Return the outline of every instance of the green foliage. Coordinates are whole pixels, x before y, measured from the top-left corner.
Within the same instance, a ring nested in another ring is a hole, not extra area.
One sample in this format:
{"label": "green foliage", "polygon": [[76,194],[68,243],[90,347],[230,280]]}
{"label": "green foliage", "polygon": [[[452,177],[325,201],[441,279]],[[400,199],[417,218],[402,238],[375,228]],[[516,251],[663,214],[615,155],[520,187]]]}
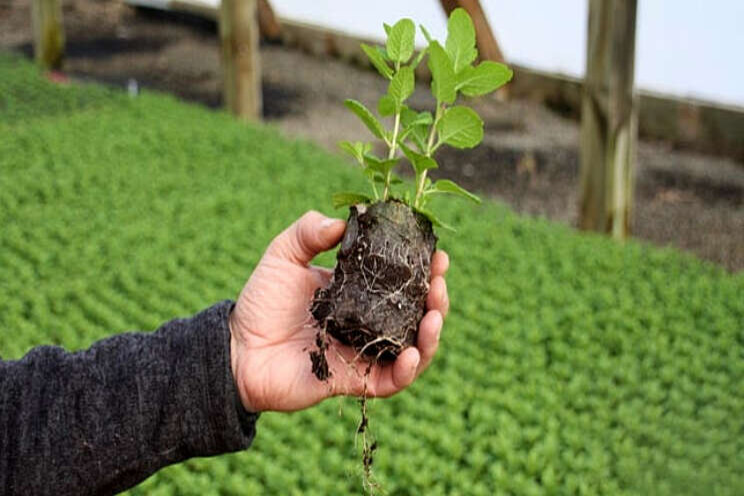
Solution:
{"label": "green foliage", "polygon": [[362,49],[368,57],[370,61],[382,76],[388,79],[392,79],[393,72],[386,61],[385,56],[379,47],[371,47],[363,43],[361,45]]}
{"label": "green foliage", "polygon": [[333,208],[338,208],[342,207],[349,206],[361,203],[369,203],[373,200],[367,195],[362,194],[358,193],[349,192],[345,193],[337,193],[332,196],[333,204]]}
{"label": "green foliage", "polygon": [[449,56],[437,41],[433,41],[429,46],[429,66],[432,76],[432,94],[439,104],[452,104],[456,98],[456,85],[457,81],[452,61]]}
{"label": "green foliage", "polygon": [[394,113],[400,113],[404,102],[413,94],[414,88],[414,71],[409,67],[401,67],[394,75],[389,86],[388,95],[392,101]]}
{"label": "green foliage", "polygon": [[[456,224],[461,235],[441,240],[453,263],[447,279],[452,305],[433,366],[407,391],[391,399],[371,403],[373,424],[380,448],[376,453],[374,471],[388,494],[470,494],[737,495],[744,486],[744,298],[744,278],[677,252],[632,242],[621,244],[551,223],[517,216],[489,200],[479,209],[459,201],[442,210],[444,222]],[[0,113],[0,356],[17,359],[34,346],[53,343],[75,351],[115,332],[153,329],[170,318],[190,315],[219,300],[236,296],[270,240],[303,212],[322,204],[332,191],[361,189],[364,181],[338,159],[307,143],[286,140],[270,128],[242,125],[227,116],[146,92],[136,99],[94,86],[57,87],[41,79],[30,62],[0,54],[0,101],[13,111]],[[359,420],[354,400],[337,400],[294,414],[264,414],[253,447],[245,452],[189,461],[163,470],[128,492],[133,495],[360,494],[353,435]],[[332,266],[333,254],[325,254],[318,263]]]}
{"label": "green foliage", "polygon": [[430,194],[435,194],[439,193],[452,194],[464,197],[476,203],[482,203],[479,197],[469,192],[450,180],[442,179],[433,183],[432,188],[427,192]]}
{"label": "green foliage", "polygon": [[347,99],[345,102],[346,107],[350,109],[367,127],[374,136],[381,139],[386,140],[384,128],[377,118],[361,103],[352,99]]}
{"label": "green foliage", "polygon": [[457,89],[467,96],[473,97],[487,94],[497,89],[509,81],[513,78],[513,73],[508,67],[503,64],[490,61],[485,61],[475,67],[469,66],[464,68],[458,75],[457,80]]}
{"label": "green foliage", "polygon": [[455,106],[446,110],[437,125],[437,129],[440,143],[447,144],[456,148],[471,148],[478,145],[482,141],[483,135],[483,122],[475,111],[469,108],[461,106]]}
{"label": "green foliage", "polygon": [[364,158],[371,150],[371,146],[369,143],[341,141],[338,144],[341,149],[345,151],[360,163],[360,165],[364,165]]}
{"label": "green foliage", "polygon": [[409,19],[401,19],[389,30],[386,46],[386,51],[389,58],[396,64],[406,64],[414,53],[415,29],[415,24]]}
{"label": "green foliage", "polygon": [[367,153],[364,157],[364,163],[367,169],[370,171],[381,174],[383,176],[388,176],[399,160],[398,158],[388,159],[381,159]]}
{"label": "green foliage", "polygon": [[417,178],[427,170],[438,168],[438,165],[433,158],[416,152],[412,150],[405,145],[402,145],[402,150],[414,168]]}
{"label": "green foliage", "polygon": [[[430,194],[446,192],[435,188],[427,178],[427,170],[438,167],[433,155],[444,144],[459,148],[473,148],[483,140],[483,122],[474,110],[455,103],[459,93],[468,96],[479,96],[492,92],[508,82],[512,76],[512,71],[502,64],[486,61],[477,66],[471,65],[477,57],[475,31],[472,21],[465,10],[456,8],[450,16],[445,47],[431,37],[425,27],[419,26],[429,44],[407,65],[414,53],[415,26],[410,19],[402,19],[392,26],[383,24],[387,35],[386,50],[362,44],[362,48],[382,76],[390,80],[387,93],[378,100],[376,107],[380,116],[393,118],[393,126],[390,132],[362,103],[348,99],[345,105],[358,116],[375,137],[384,141],[388,148],[388,158],[384,160],[371,156],[368,152],[360,153],[361,148],[350,149],[348,144],[339,144],[343,149],[351,154],[361,166],[374,191],[374,201],[393,198],[392,179],[398,155],[403,154],[411,163],[416,175],[414,195],[407,191],[399,199],[426,216],[437,226],[447,226],[426,207]],[[428,54],[428,68],[432,75],[431,91],[436,100],[436,112],[418,112],[408,107],[405,102],[412,95],[415,88],[415,69]],[[449,180],[446,191],[470,200],[478,199]],[[382,184],[383,190],[380,197],[376,183]],[[335,205],[346,205],[348,202],[334,201]]]}
{"label": "green foliage", "polygon": [[477,58],[476,39],[475,29],[470,17],[464,9],[455,9],[452,13],[448,21],[448,34],[445,46],[447,54],[452,63],[453,68],[455,73],[458,74],[472,63]]}

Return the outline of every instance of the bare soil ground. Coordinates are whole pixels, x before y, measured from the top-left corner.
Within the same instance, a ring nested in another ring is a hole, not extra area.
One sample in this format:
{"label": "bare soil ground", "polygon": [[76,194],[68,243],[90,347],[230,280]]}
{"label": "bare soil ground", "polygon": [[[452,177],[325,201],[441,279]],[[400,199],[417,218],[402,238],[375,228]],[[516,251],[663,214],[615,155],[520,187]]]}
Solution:
{"label": "bare soil ground", "polygon": [[[63,2],[67,47],[66,72],[75,78],[125,86],[132,78],[142,87],[173,93],[186,100],[199,102],[211,107],[220,107],[218,43],[214,23],[193,18],[133,10],[117,0],[71,0]],[[446,151],[441,154],[439,174],[458,180],[465,186],[505,202],[518,212],[576,225],[578,180],[578,124],[534,103],[515,101],[502,103],[486,98],[475,103],[486,123],[486,138],[482,146],[469,152]],[[665,143],[643,141],[639,144],[634,222],[635,236],[660,245],[670,244],[735,271],[744,270],[744,163],[675,149]],[[288,135],[310,139],[333,151],[339,139],[363,139],[366,131],[344,107],[341,101],[349,95],[370,105],[385,89],[385,83],[374,73],[336,60],[315,57],[279,45],[262,46],[264,117]],[[31,56],[31,24],[28,0],[0,0],[0,50],[16,50]],[[430,107],[432,103],[426,87],[420,86],[412,99],[413,106]]]}

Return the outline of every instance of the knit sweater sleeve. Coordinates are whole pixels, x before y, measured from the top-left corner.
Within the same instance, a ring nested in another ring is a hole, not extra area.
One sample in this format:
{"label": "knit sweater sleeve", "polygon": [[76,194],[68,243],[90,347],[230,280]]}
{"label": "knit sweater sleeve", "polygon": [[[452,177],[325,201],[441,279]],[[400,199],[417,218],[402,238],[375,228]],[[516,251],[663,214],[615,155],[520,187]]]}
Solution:
{"label": "knit sweater sleeve", "polygon": [[209,456],[246,449],[253,440],[257,416],[244,410],[239,400],[230,365],[230,335],[228,319],[233,302],[223,301],[190,318],[173,320],[151,333],[124,333],[99,341],[85,351],[70,353],[58,347],[42,346],[32,350],[20,360],[0,362],[0,493],[7,495],[23,494],[56,495],[113,494],[135,485],[163,467],[197,456]]}

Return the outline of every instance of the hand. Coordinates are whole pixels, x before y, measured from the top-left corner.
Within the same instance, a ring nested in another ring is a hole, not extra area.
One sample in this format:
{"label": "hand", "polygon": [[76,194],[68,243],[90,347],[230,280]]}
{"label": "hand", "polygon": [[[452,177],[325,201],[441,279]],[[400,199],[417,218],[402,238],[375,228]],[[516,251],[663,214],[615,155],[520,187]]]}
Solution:
{"label": "hand", "polygon": [[[360,396],[363,392],[367,362],[356,360],[353,349],[334,340],[326,352],[331,375],[327,383],[318,380],[312,372],[309,351],[315,349],[316,325],[309,311],[311,301],[317,287],[328,285],[333,271],[308,265],[318,253],[331,249],[341,240],[345,229],[345,221],[325,217],[317,212],[308,212],[272,241],[242,291],[230,318],[232,369],[243,405],[249,411],[293,411],[306,408],[332,396],[342,394]],[[432,258],[430,291],[427,300],[427,311],[420,325],[417,346],[405,349],[393,363],[384,366],[373,365],[367,383],[367,396],[386,397],[405,389],[429,365],[438,347],[440,333],[449,304],[444,276],[449,264],[447,253],[438,250]]]}

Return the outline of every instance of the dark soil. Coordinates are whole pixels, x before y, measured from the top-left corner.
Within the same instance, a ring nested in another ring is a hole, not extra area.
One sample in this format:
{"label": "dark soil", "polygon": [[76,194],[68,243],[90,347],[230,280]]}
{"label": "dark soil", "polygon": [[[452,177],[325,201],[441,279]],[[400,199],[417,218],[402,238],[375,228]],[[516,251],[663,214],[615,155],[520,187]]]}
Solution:
{"label": "dark soil", "polygon": [[316,345],[317,349],[309,351],[309,354],[311,361],[312,372],[318,380],[326,382],[331,376],[329,369],[329,365],[326,358],[326,351],[328,347],[328,342],[324,333],[319,330],[316,336]]}
{"label": "dark soil", "polygon": [[[119,0],[64,0],[63,5],[68,46],[65,71],[75,78],[95,80],[123,87],[133,78],[141,87],[163,91],[213,107],[221,106],[218,43],[214,24],[190,17],[166,15],[129,8]],[[544,217],[573,226],[577,225],[578,185],[578,123],[557,111],[531,102],[482,99],[474,104],[486,123],[484,144],[467,152],[444,150],[438,158],[441,168],[432,175],[454,179],[465,186],[506,203],[520,213]],[[735,271],[744,269],[744,165],[733,160],[675,149],[662,142],[643,141],[639,144],[633,229],[636,237],[661,245],[670,244]],[[385,83],[375,72],[354,67],[340,61],[310,56],[297,50],[275,45],[262,46],[263,66],[264,117],[288,135],[310,139],[332,151],[338,139],[367,139],[367,131],[342,104],[349,95],[371,106],[385,90]],[[31,54],[29,0],[0,0],[0,48]],[[420,86],[412,98],[413,106],[433,108],[427,87]]]}
{"label": "dark soil", "polygon": [[429,285],[431,258],[437,242],[430,221],[397,200],[351,207],[346,231],[337,255],[337,263],[329,287],[317,289],[311,310],[321,329],[345,344],[352,346],[359,355],[372,360],[383,361],[393,359],[405,348],[415,343],[419,323],[424,314]]}

